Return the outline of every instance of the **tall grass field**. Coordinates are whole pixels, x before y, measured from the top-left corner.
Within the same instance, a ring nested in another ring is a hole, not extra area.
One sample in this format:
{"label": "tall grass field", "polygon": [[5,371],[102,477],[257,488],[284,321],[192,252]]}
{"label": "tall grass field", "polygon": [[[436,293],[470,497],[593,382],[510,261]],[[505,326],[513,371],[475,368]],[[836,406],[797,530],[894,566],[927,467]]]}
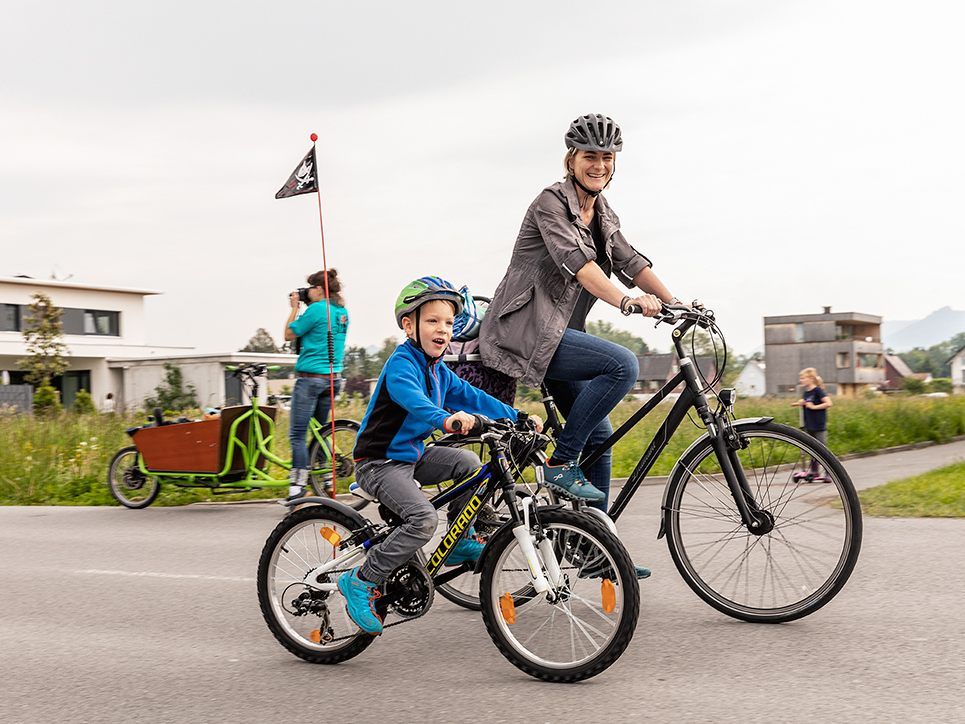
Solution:
{"label": "tall grass field", "polygon": [[[125,429],[145,422],[144,416],[84,415],[63,414],[48,418],[19,415],[0,415],[0,505],[115,505],[105,482],[110,459],[117,450],[132,443]],[[903,444],[927,441],[943,442],[965,434],[965,396],[942,398],[894,397],[869,400],[837,400],[829,412],[829,446],[838,455],[870,451]],[[670,406],[666,400],[616,445],[613,455],[613,477],[629,476]],[[736,417],[768,416],[786,424],[798,426],[800,412],[785,400],[738,400]],[[165,485],[155,505],[175,505],[202,500],[226,500],[257,497],[277,497],[277,490],[214,497],[208,491],[186,490]],[[686,419],[653,469],[652,475],[666,475],[683,450],[703,432]],[[284,458],[290,457],[287,415],[281,414],[276,427],[274,450]],[[338,405],[338,416],[360,420],[365,408],[360,401],[354,400]],[[623,402],[610,416],[615,427],[631,416],[641,403]],[[525,403],[525,410],[541,415],[540,405]]]}

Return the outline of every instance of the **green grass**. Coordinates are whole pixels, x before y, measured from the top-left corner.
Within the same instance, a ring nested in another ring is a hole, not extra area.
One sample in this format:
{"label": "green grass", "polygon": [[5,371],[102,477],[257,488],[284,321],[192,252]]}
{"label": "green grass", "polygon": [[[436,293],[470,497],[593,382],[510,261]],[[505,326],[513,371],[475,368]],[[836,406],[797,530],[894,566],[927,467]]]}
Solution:
{"label": "green grass", "polygon": [[874,516],[903,517],[965,517],[965,462],[961,462],[917,476],[893,482],[863,491],[860,495],[863,513]]}
{"label": "green grass", "polygon": [[[115,504],[106,487],[107,468],[115,451],[132,443],[124,429],[145,422],[144,416],[77,415],[65,414],[49,418],[0,414],[0,504],[16,505],[35,504],[92,505]],[[839,400],[829,412],[829,445],[839,455],[922,441],[942,442],[965,433],[965,395],[945,398],[898,397],[872,400]],[[630,473],[671,405],[665,401],[619,443],[613,453],[613,477],[627,477]],[[208,491],[186,490],[165,486],[155,505],[177,505],[202,500],[225,500],[278,497],[278,489],[213,497]],[[785,400],[740,400],[737,405],[737,417],[770,416],[786,424],[797,425],[799,412]],[[666,475],[683,450],[702,432],[686,419],[653,469],[652,475]],[[287,414],[281,414],[276,429],[273,451],[286,460],[290,455]],[[616,427],[640,407],[640,403],[623,402],[610,416]],[[365,406],[355,401],[338,406],[338,416],[360,420]],[[524,409],[541,415],[539,404],[525,404]],[[285,476],[280,469],[272,469],[277,478]]]}

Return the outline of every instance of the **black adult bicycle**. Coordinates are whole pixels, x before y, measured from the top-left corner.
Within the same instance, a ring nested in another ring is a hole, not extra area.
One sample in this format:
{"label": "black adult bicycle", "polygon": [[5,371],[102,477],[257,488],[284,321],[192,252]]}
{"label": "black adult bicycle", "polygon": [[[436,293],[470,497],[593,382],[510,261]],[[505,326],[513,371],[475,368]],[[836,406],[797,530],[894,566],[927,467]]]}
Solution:
{"label": "black adult bicycle", "polygon": [[[387,628],[422,617],[432,605],[435,587],[474,570],[480,573],[479,603],[487,630],[500,652],[522,671],[546,681],[573,682],[597,675],[615,662],[630,643],[639,613],[639,589],[632,563],[622,543],[598,520],[561,506],[539,507],[532,496],[519,497],[507,453],[513,444],[545,445],[548,439],[534,431],[524,416],[516,423],[477,418],[478,437],[486,445],[489,461],[470,477],[430,500],[438,509],[472,488],[475,492],[435,549],[396,569],[380,589],[377,607]],[[352,623],[336,584],[337,576],[362,562],[369,547],[385,539],[402,522],[384,505],[378,506],[384,523],[367,520],[357,511],[329,498],[315,497],[298,501],[317,503],[288,514],[268,537],[259,561],[257,583],[260,606],[267,625],[279,642],[293,654],[313,663],[335,664],[358,655],[376,639]],[[509,519],[489,537],[478,563],[446,568],[445,563],[457,541],[472,526],[484,504],[498,493]]]}
{"label": "black adult bicycle", "polygon": [[[850,477],[833,453],[811,436],[767,417],[734,419],[735,390],[716,391],[717,404],[713,410],[707,396],[721,378],[719,370],[709,382],[698,368],[692,342],[689,356],[684,349],[685,336],[696,328],[707,330],[715,344],[719,337],[723,356],[720,371],[726,363],[726,343],[712,312],[696,302],[693,306],[664,305],[656,323],[675,325],[671,335],[680,371],[591,454],[580,461],[584,472],[680,385],[684,387],[607,513],[577,502],[572,505],[610,523],[611,531],[682,421],[694,411],[705,432],[682,455],[672,469],[663,496],[659,538],[666,537],[672,559],[682,577],[700,598],[722,613],[745,621],[767,623],[787,622],[812,614],[830,601],[844,586],[856,564],[862,540],[862,521],[859,501]],[[555,435],[563,428],[558,411],[544,384],[542,390],[548,430]],[[802,473],[814,459],[827,471],[828,482],[816,486]]]}

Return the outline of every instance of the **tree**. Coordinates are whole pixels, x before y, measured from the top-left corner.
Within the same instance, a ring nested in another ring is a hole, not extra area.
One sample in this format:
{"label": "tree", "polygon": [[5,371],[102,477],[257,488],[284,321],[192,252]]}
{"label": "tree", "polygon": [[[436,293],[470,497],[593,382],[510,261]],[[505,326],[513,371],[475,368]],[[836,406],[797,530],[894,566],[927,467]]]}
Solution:
{"label": "tree", "polygon": [[156,407],[160,407],[164,410],[177,411],[199,407],[196,389],[193,385],[184,384],[182,370],[177,366],[170,363],[164,363],[165,379],[155,390],[155,396],[145,400],[144,407],[149,411]]}
{"label": "tree", "polygon": [[377,374],[380,373],[388,359],[397,348],[399,344],[398,340],[394,337],[384,338],[382,347],[376,355],[376,368]]}
{"label": "tree", "polygon": [[265,328],[258,328],[255,333],[249,340],[246,346],[238,350],[241,352],[269,353],[278,353],[280,350],[270,333]]}
{"label": "tree", "polygon": [[29,356],[18,361],[18,366],[26,371],[25,378],[28,383],[41,387],[49,386],[51,379],[64,373],[68,367],[68,361],[64,358],[69,354],[66,345],[62,342],[63,330],[61,319],[62,310],[54,305],[49,297],[41,293],[32,294],[33,303],[29,305],[29,310],[24,319],[23,335]]}
{"label": "tree", "polygon": [[594,321],[587,323],[586,328],[587,333],[620,345],[628,349],[637,355],[641,355],[646,354],[650,349],[644,340],[628,331],[614,327],[611,322],[603,321]]}

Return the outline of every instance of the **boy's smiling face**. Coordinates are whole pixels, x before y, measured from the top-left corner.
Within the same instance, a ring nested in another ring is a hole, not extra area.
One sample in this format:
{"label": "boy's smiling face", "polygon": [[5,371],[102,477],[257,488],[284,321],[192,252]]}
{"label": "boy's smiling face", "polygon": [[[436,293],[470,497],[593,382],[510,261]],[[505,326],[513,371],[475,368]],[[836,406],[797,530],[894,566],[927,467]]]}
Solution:
{"label": "boy's smiling face", "polygon": [[[454,304],[441,300],[432,300],[420,306],[419,341],[424,352],[431,357],[435,358],[443,355],[451,340],[454,320]],[[416,340],[415,319],[417,314],[413,313],[402,318],[404,332],[409,339]]]}

